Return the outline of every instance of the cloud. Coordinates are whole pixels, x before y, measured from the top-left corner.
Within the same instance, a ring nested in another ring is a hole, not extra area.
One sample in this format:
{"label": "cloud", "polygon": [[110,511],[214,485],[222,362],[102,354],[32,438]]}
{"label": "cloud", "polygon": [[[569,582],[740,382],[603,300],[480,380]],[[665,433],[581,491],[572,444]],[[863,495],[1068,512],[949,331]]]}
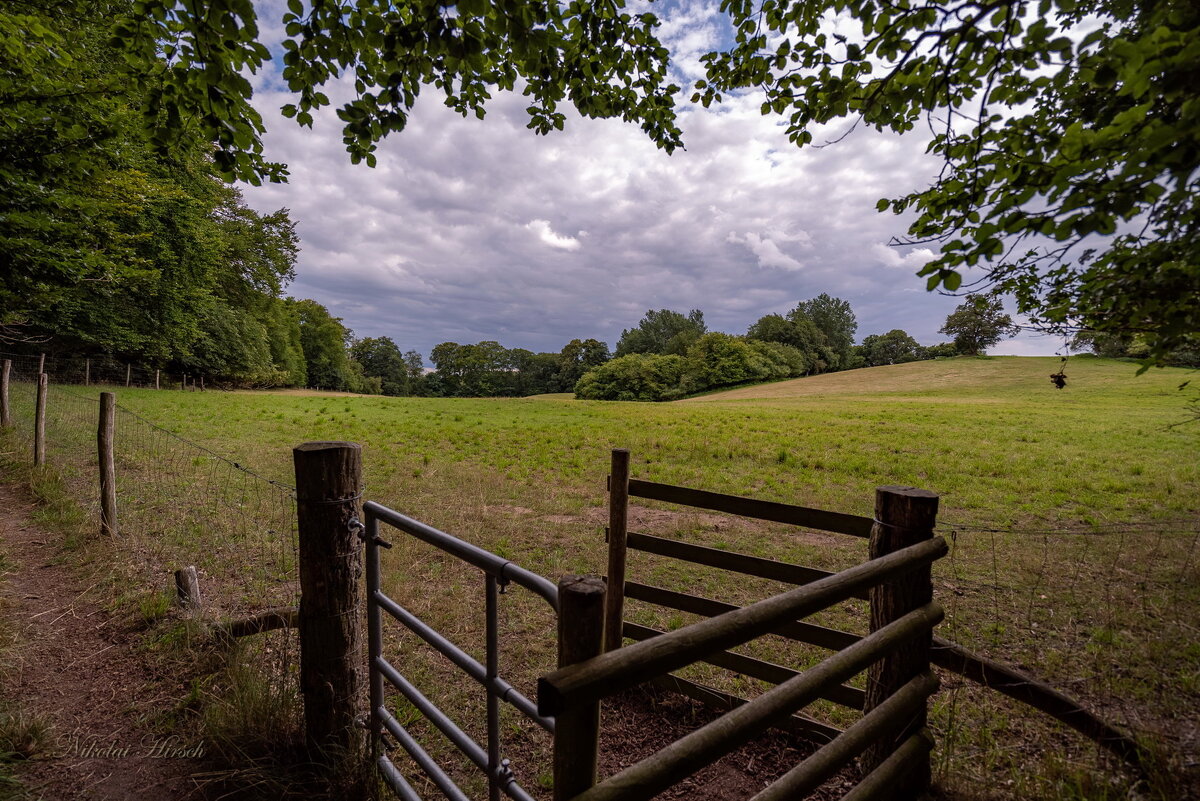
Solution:
{"label": "cloud", "polygon": [[578,238],[560,235],[551,228],[549,221],[541,219],[535,219],[527,224],[526,228],[536,234],[543,243],[552,247],[571,251],[579,249],[581,243]]}
{"label": "cloud", "polygon": [[783,252],[773,239],[763,237],[758,234],[751,232],[741,235],[732,232],[727,236],[726,241],[743,245],[757,257],[759,266],[769,268],[776,268],[786,270],[802,270],[804,266],[801,262]]}
{"label": "cloud", "polygon": [[[927,185],[941,164],[925,155],[923,139],[862,130],[834,147],[798,149],[788,142],[781,119],[760,114],[760,96],[731,96],[718,108],[680,107],[679,119],[687,149],[668,156],[649,142],[636,126],[613,120],[587,120],[569,112],[565,130],[543,138],[527,130],[526,100],[518,93],[495,93],[484,120],[464,119],[442,104],[435,88],[425,87],[406,128],[379,145],[377,169],[350,164],[342,144],[341,124],[331,109],[322,110],[311,131],[279,116],[278,108],[291,99],[269,70],[256,78],[256,104],[267,123],[266,156],[290,164],[289,184],[243,188],[248,203],[263,211],[289,207],[303,244],[291,293],[323,302],[360,336],[390,336],[402,347],[426,353],[439,342],[496,339],[507,346],[556,351],[574,337],[594,337],[611,343],[650,308],[703,309],[709,328],[739,333],[764,314],[784,311],[824,291],[850,301],[860,321],[859,336],[902,327],[923,343],[941,340],[937,330],[956,300],[924,292],[922,281],[911,275],[931,253],[920,249],[901,255],[878,244],[904,233],[909,219],[874,211],[879,197],[895,197]],[[668,38],[699,54],[720,34],[696,6],[660,8]],[[350,91],[345,82],[324,89],[335,104]],[[817,131],[818,142],[839,131]]]}
{"label": "cloud", "polygon": [[894,247],[882,244],[876,244],[872,246],[871,252],[883,266],[891,268],[903,268],[916,272],[927,263],[937,258],[937,254],[927,248],[914,248],[902,254]]}

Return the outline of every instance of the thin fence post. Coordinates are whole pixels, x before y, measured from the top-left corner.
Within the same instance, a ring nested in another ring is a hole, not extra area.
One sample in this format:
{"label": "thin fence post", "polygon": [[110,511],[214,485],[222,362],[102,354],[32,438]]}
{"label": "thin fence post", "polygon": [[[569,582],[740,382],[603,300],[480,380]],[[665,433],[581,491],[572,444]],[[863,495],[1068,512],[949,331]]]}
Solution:
{"label": "thin fence post", "polygon": [[[875,499],[875,519],[870,538],[870,558],[875,559],[931,538],[936,521],[939,496],[926,490],[893,486],[877,488]],[[864,712],[869,712],[881,704],[915,677],[930,671],[931,632],[925,632],[869,667]],[[931,565],[927,564],[870,589],[870,631],[873,632],[932,601]],[[927,700],[911,721],[886,739],[875,743],[864,755],[864,769],[869,771],[880,765],[908,738],[926,727],[928,704]],[[891,799],[915,799],[929,788],[931,781],[930,757],[924,753],[892,788]]]}
{"label": "thin fence post", "polygon": [[85,386],[90,386],[90,358],[85,360]]}
{"label": "thin fence post", "polygon": [[11,410],[10,403],[10,380],[12,363],[10,359],[5,359],[0,370],[0,427],[8,428],[12,426]]}
{"label": "thin fence post", "polygon": [[630,454],[629,449],[613,449],[611,455],[611,466],[609,480],[609,517],[608,538],[607,593],[605,603],[606,626],[604,648],[606,652],[620,648],[623,642],[623,609],[627,546],[628,489]]}
{"label": "thin fence post", "polygon": [[205,391],[205,382],[204,377],[202,374],[200,377],[200,391],[203,392]]}
{"label": "thin fence post", "polygon": [[[560,668],[588,660],[602,653],[604,644],[605,580],[597,576],[565,576],[558,584],[558,664]],[[596,701],[563,711],[556,716],[553,756],[554,801],[567,801],[593,786],[597,777],[600,704]]]}
{"label": "thin fence post", "polygon": [[45,419],[48,390],[48,375],[42,371],[38,377],[35,412],[34,449],[34,466],[41,466],[45,464],[46,458],[45,427]]}
{"label": "thin fence post", "polygon": [[311,755],[335,787],[350,785],[362,740],[355,722],[362,666],[359,627],[360,581],[362,577],[362,547],[356,535],[361,478],[361,446],[350,442],[308,442],[293,449],[296,482],[300,592],[298,629],[300,644],[300,684],[304,707],[306,740]]}
{"label": "thin fence post", "polygon": [[40,375],[46,371],[44,370],[45,364],[45,352],[39,354],[39,361],[38,374]]}
{"label": "thin fence post", "polygon": [[128,387],[131,385],[131,364],[127,364],[126,376],[125,381],[125,386]]}
{"label": "thin fence post", "polygon": [[155,373],[155,390],[160,390],[160,370],[156,368]]}
{"label": "thin fence post", "polygon": [[111,392],[101,392],[100,397],[98,432],[97,436],[100,491],[100,532],[102,536],[115,536],[118,530],[117,525],[116,487],[114,450],[115,426],[115,394]]}
{"label": "thin fence post", "polygon": [[181,391],[186,391],[187,387],[187,375],[185,372],[182,377],[181,384]]}

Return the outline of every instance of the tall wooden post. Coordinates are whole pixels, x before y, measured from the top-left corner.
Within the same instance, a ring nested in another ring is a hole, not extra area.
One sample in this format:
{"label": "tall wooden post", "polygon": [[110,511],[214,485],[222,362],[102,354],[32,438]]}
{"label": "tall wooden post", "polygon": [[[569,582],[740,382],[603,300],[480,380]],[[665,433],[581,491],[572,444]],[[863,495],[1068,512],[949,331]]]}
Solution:
{"label": "tall wooden post", "polygon": [[202,374],[200,377],[200,391],[203,392],[205,391],[205,382],[204,377]]}
{"label": "tall wooden post", "polygon": [[131,365],[127,364],[126,376],[125,381],[125,386],[128,387],[131,385]]}
{"label": "tall wooden post", "polygon": [[34,454],[34,466],[41,466],[45,464],[46,458],[45,427],[45,419],[48,390],[48,376],[43,371],[38,377],[35,411]]}
{"label": "tall wooden post", "polygon": [[360,581],[362,577],[362,547],[350,522],[357,517],[361,480],[361,446],[350,442],[308,442],[293,449],[296,482],[301,600],[299,605],[300,683],[304,706],[306,741],[312,757],[336,786],[349,782],[361,743],[360,733],[355,723],[362,666],[359,625]]}
{"label": "tall wooden post", "polygon": [[186,391],[187,387],[187,375],[185,372],[182,377],[181,386],[181,391]]}
{"label": "tall wooden post", "polygon": [[85,386],[90,386],[90,358],[85,360]]}
{"label": "tall wooden post", "polygon": [[[558,664],[560,668],[588,660],[602,653],[604,644],[605,581],[597,576],[565,576],[558,584]],[[554,801],[567,801],[593,786],[597,776],[600,705],[598,701],[563,711],[556,716],[553,765]]]}
{"label": "tall wooden post", "polygon": [[611,456],[611,466],[609,480],[609,520],[608,535],[607,594],[605,604],[606,625],[604,651],[619,649],[623,642],[623,608],[627,545],[628,490],[630,453],[629,449],[613,449]]}
{"label": "tall wooden post", "polygon": [[155,389],[158,390],[160,389],[160,370],[156,368],[155,373]]}
{"label": "tall wooden post", "polygon": [[99,417],[97,438],[100,487],[100,532],[102,536],[114,536],[117,532],[116,480],[115,475],[114,443],[115,429],[115,394],[111,392],[102,392],[100,396]]}
{"label": "tall wooden post", "polygon": [[12,362],[8,359],[5,359],[0,367],[0,427],[8,428],[12,426],[11,410],[10,403],[10,382]]}
{"label": "tall wooden post", "polygon": [[[878,487],[875,500],[875,520],[870,539],[870,557],[874,559],[931,538],[938,510],[938,495],[915,487]],[[878,706],[916,676],[930,671],[931,632],[927,632],[912,640],[869,668],[864,713]],[[870,631],[875,631],[932,601],[931,566],[927,564],[870,589]],[[864,754],[864,767],[868,771],[883,763],[907,738],[926,727],[927,703],[909,723],[887,739],[876,743]],[[929,788],[931,777],[929,759],[926,755],[892,789],[891,798],[904,800],[916,798]]]}
{"label": "tall wooden post", "polygon": [[38,376],[45,372],[44,368],[45,366],[45,354],[43,351],[39,356]]}

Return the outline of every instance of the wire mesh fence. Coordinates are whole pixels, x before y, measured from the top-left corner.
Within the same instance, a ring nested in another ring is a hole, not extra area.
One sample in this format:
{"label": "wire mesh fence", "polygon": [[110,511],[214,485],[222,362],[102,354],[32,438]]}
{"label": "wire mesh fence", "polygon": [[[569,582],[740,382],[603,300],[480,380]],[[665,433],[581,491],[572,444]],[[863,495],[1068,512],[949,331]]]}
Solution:
{"label": "wire mesh fence", "polygon": [[[113,546],[126,576],[141,587],[162,587],[171,571],[193,564],[200,574],[207,615],[229,617],[297,603],[298,595],[295,488],[264,476],[210,448],[181,436],[118,404],[115,417],[114,456],[116,475],[118,533]],[[47,395],[45,429],[47,463],[71,500],[85,530],[99,530],[98,422],[100,392],[109,389],[101,383],[106,377],[123,385],[127,371],[132,385],[153,386],[153,371],[128,368],[98,369],[88,376],[89,383],[66,383],[80,378],[77,359],[46,359],[44,365],[38,356],[6,356],[12,362],[10,394],[15,440],[32,453],[37,371],[42,366],[51,377]]]}
{"label": "wire mesh fence", "polygon": [[[941,532],[953,540],[952,554],[935,573],[935,593],[948,612],[939,634],[979,654],[1013,666],[1081,702],[1089,710],[1132,736],[1147,749],[1150,757],[1186,784],[1193,780],[1200,747],[1200,653],[1197,622],[1200,605],[1200,520],[1165,519],[1113,524],[1004,528],[940,523]],[[1060,781],[1089,785],[1119,769],[1107,752],[1047,718],[956,677],[945,677],[939,702],[942,712],[941,752],[953,777],[1006,774],[1027,793],[1046,792],[1032,785],[1034,777],[1055,778],[1044,768],[1034,771],[1029,767],[1052,759]]]}

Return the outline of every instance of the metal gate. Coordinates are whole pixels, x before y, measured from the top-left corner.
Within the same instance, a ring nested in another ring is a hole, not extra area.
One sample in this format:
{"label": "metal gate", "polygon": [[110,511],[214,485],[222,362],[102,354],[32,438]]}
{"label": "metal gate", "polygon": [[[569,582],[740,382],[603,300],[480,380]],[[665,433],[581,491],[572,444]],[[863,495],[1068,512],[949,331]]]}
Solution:
{"label": "metal gate", "polygon": [[[363,504],[365,523],[370,694],[370,724],[373,755],[382,778],[403,800],[419,801],[420,797],[393,763],[382,745],[382,731],[390,733],[441,791],[453,801],[469,801],[467,796],[384,706],[384,682],[390,683],[488,777],[489,801],[499,801],[502,792],[517,801],[535,801],[516,781],[502,752],[499,703],[504,700],[548,732],[554,733],[555,719],[538,714],[537,705],[499,676],[498,599],[502,587],[512,582],[542,597],[557,614],[559,592],[553,583],[498,556],[374,502]],[[486,606],[486,664],[480,663],[381,591],[379,547],[392,547],[380,537],[380,523],[386,524],[479,568],[484,574]],[[382,656],[383,613],[407,627],[481,685],[487,693],[487,747],[473,740]]]}

